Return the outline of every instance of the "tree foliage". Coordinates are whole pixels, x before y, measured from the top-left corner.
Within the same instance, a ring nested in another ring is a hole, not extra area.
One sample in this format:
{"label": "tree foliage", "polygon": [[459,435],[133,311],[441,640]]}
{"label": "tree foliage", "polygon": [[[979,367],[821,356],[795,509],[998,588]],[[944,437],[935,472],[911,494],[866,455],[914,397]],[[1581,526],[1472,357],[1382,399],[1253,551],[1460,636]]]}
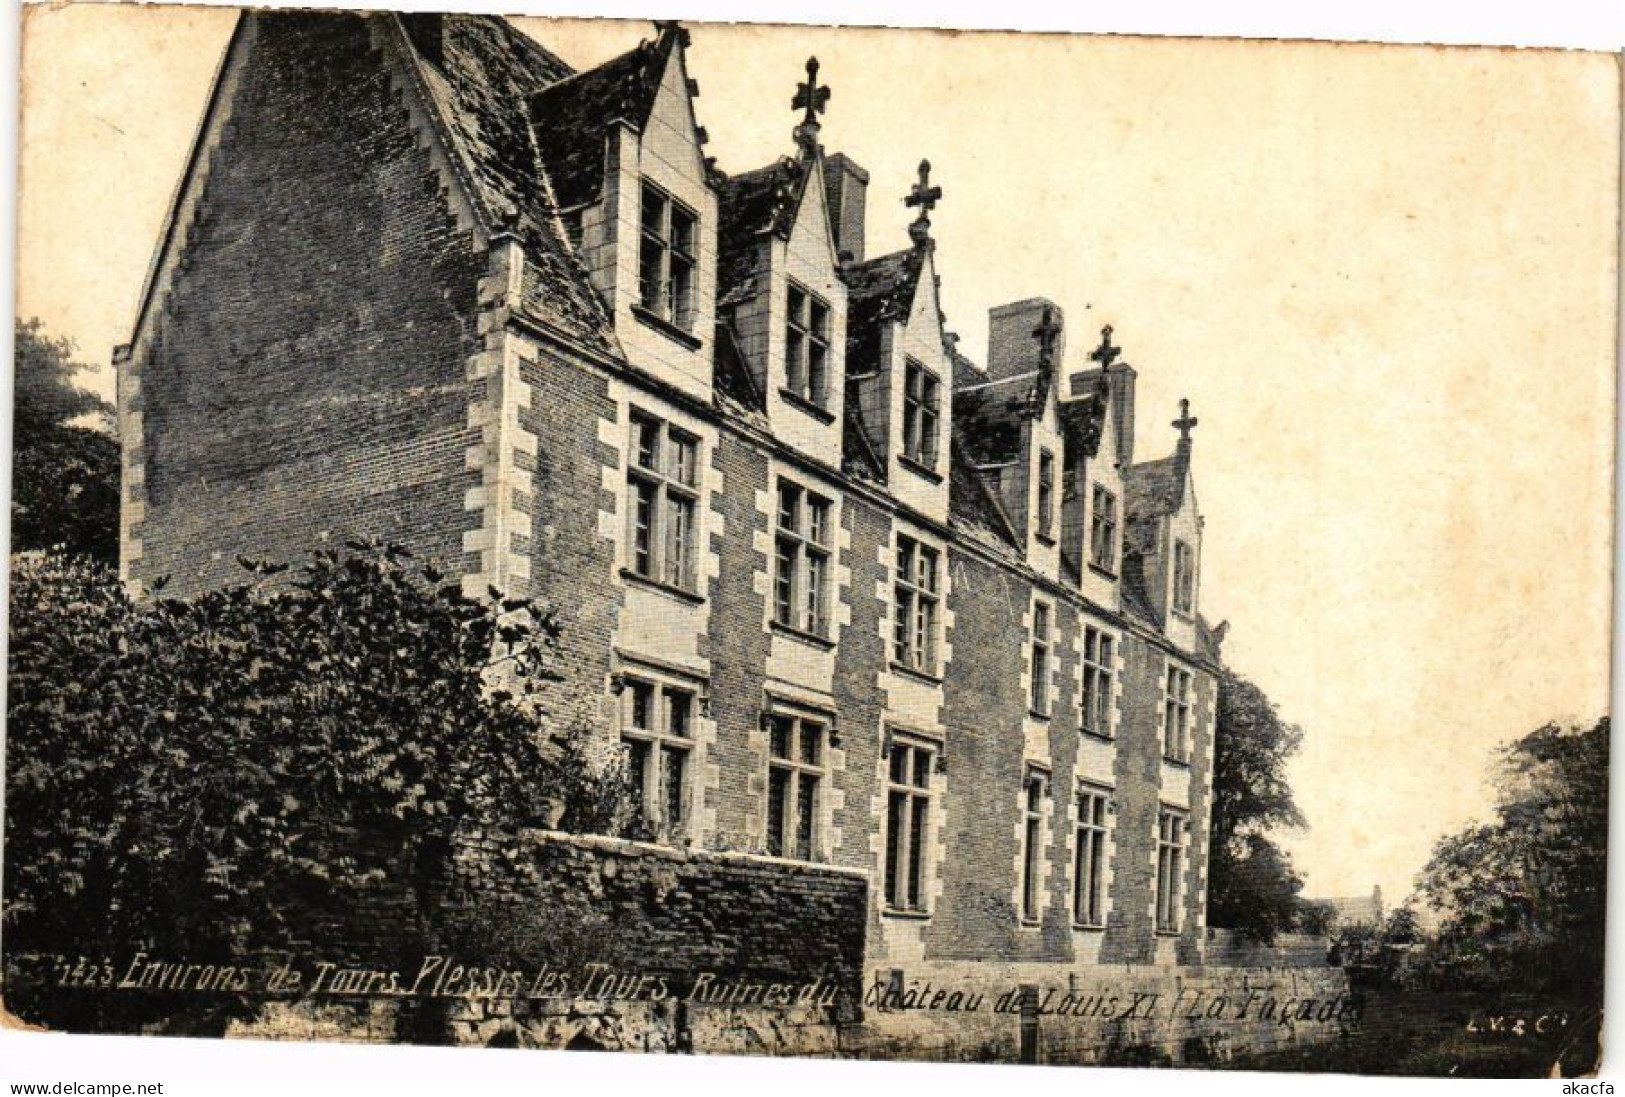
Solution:
{"label": "tree foliage", "polygon": [[1415,912],[1407,905],[1393,910],[1381,924],[1358,922],[1341,927],[1337,932],[1329,955],[1330,961],[1343,967],[1364,984],[1392,984],[1406,971],[1413,950],[1423,939]]}
{"label": "tree foliage", "polygon": [[1457,979],[1600,989],[1606,907],[1607,787],[1610,720],[1605,717],[1587,730],[1546,724],[1501,751],[1496,817],[1441,839],[1418,880],[1418,892],[1442,917],[1436,961]]}
{"label": "tree foliage", "polygon": [[74,954],[91,945],[213,962],[258,955],[328,936],[338,942],[368,941],[380,896],[399,895],[398,910],[418,919],[402,946],[408,951],[432,950],[436,889],[460,828],[509,828],[544,823],[585,830],[613,830],[626,815],[623,777],[613,765],[588,758],[581,734],[548,734],[535,715],[558,630],[552,617],[523,600],[472,599],[431,568],[414,568],[403,548],[356,543],[342,551],[322,548],[298,571],[247,560],[251,581],[193,598],[132,602],[104,565],[64,554],[27,554],[14,558],[11,607],[4,926],[8,950]]}
{"label": "tree foliage", "polygon": [[[119,457],[117,442],[104,430],[113,410],[96,395],[78,386],[75,377],[89,367],[75,360],[72,342],[48,336],[37,319],[18,321],[15,330],[15,383],[12,518],[12,547],[23,550],[57,546],[106,561],[116,560],[118,549]],[[89,427],[73,422],[89,417],[99,426]]]}
{"label": "tree foliage", "polygon": [[1275,706],[1257,685],[1229,671],[1219,678],[1213,787],[1212,838],[1209,874],[1209,921],[1266,944],[1278,933],[1295,928],[1300,911],[1298,894],[1303,885],[1288,856],[1270,836],[1272,831],[1306,825],[1286,777],[1286,762],[1302,743],[1303,730],[1283,719]]}

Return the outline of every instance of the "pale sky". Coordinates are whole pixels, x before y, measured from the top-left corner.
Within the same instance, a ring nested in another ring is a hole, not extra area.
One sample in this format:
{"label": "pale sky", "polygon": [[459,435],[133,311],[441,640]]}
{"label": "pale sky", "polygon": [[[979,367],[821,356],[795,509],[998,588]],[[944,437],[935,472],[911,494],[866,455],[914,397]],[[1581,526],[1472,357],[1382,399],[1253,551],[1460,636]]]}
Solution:
{"label": "pale sky", "polygon": [[[1079,368],[1105,322],[1140,372],[1137,457],[1170,451],[1177,400],[1188,395],[1197,416],[1195,476],[1206,523],[1201,606],[1210,620],[1232,622],[1225,655],[1308,732],[1290,775],[1312,827],[1288,840],[1311,894],[1406,893],[1436,838],[1489,808],[1485,768],[1492,747],[1551,719],[1593,721],[1608,705],[1620,76],[1611,56],[1563,52],[691,25],[699,115],[724,170],[746,171],[792,151],[790,98],[812,52],[833,92],[822,137],[870,170],[870,253],[903,247],[909,215],[900,203],[923,156],[946,194],[933,219],[946,313],[967,354],[984,361],[988,307],[1041,294],[1066,310],[1069,362]],[[147,262],[233,20],[231,10],[73,6],[28,11],[24,35],[18,311],[79,342],[82,358],[102,364],[127,336]],[[602,61],[651,33],[647,23],[521,21],[522,26],[579,68]],[[106,369],[87,381],[111,395]]]}

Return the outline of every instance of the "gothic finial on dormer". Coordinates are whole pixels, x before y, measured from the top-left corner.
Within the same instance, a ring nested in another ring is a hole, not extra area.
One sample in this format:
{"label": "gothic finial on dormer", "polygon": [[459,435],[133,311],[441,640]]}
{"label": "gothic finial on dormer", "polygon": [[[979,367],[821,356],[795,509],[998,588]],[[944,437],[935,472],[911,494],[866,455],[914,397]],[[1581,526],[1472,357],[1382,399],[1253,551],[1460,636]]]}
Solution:
{"label": "gothic finial on dormer", "polygon": [[1101,344],[1087,356],[1100,364],[1103,373],[1109,370],[1121,353],[1121,348],[1112,344],[1113,327],[1108,324],[1103,327],[1101,332],[1102,336]]}
{"label": "gothic finial on dormer", "polygon": [[930,161],[922,159],[918,169],[918,180],[904,200],[907,207],[918,207],[920,212],[909,228],[910,235],[917,246],[924,246],[930,239],[930,215],[942,197],[942,187],[930,185]]}
{"label": "gothic finial on dormer", "polygon": [[791,104],[792,110],[803,110],[803,117],[794,131],[794,137],[798,144],[811,150],[816,148],[820,126],[818,115],[826,111],[831,92],[829,86],[820,86],[818,82],[819,63],[816,57],[809,57],[806,63],[807,80],[797,84],[797,90]]}
{"label": "gothic finial on dormer", "polygon": [[1043,310],[1039,326],[1033,330],[1032,334],[1039,344],[1039,369],[1047,370],[1053,367],[1058,341],[1062,331],[1062,323],[1054,316],[1054,310],[1047,306]]}
{"label": "gothic finial on dormer", "polygon": [[1190,415],[1190,400],[1182,398],[1180,402],[1181,417],[1171,423],[1180,433],[1180,439],[1179,444],[1181,448],[1188,448],[1191,443],[1190,432],[1200,421]]}

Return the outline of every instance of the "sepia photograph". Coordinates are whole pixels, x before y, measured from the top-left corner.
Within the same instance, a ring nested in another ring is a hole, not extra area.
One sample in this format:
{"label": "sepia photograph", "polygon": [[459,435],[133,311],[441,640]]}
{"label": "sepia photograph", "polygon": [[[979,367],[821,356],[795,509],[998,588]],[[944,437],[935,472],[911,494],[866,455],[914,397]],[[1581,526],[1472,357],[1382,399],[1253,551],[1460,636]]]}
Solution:
{"label": "sepia photograph", "polygon": [[1593,1078],[1602,1067],[1613,614],[1622,97],[1619,54],[1571,49],[486,14],[71,2],[21,7],[0,919],[0,1026],[13,1047],[75,1035],[486,1049],[1430,1077]]}

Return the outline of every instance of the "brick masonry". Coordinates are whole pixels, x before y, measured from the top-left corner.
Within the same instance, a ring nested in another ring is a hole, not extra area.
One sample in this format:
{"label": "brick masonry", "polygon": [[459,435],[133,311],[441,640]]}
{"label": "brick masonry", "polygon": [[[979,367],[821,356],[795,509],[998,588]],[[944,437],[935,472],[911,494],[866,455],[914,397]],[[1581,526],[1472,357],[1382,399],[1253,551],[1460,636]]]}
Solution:
{"label": "brick masonry", "polygon": [[479,384],[464,379],[464,360],[474,347],[478,284],[488,262],[464,228],[385,68],[369,61],[375,46],[362,17],[261,20],[216,143],[206,149],[210,167],[178,230],[186,246],[124,371],[125,424],[137,428],[131,449],[140,468],[126,503],[126,572],[139,582],[167,575],[181,594],[244,576],[234,559],[240,551],[273,559],[297,558],[326,537],[373,536],[408,540],[422,557],[461,572],[465,491],[479,482],[464,460],[473,442],[467,412]]}

